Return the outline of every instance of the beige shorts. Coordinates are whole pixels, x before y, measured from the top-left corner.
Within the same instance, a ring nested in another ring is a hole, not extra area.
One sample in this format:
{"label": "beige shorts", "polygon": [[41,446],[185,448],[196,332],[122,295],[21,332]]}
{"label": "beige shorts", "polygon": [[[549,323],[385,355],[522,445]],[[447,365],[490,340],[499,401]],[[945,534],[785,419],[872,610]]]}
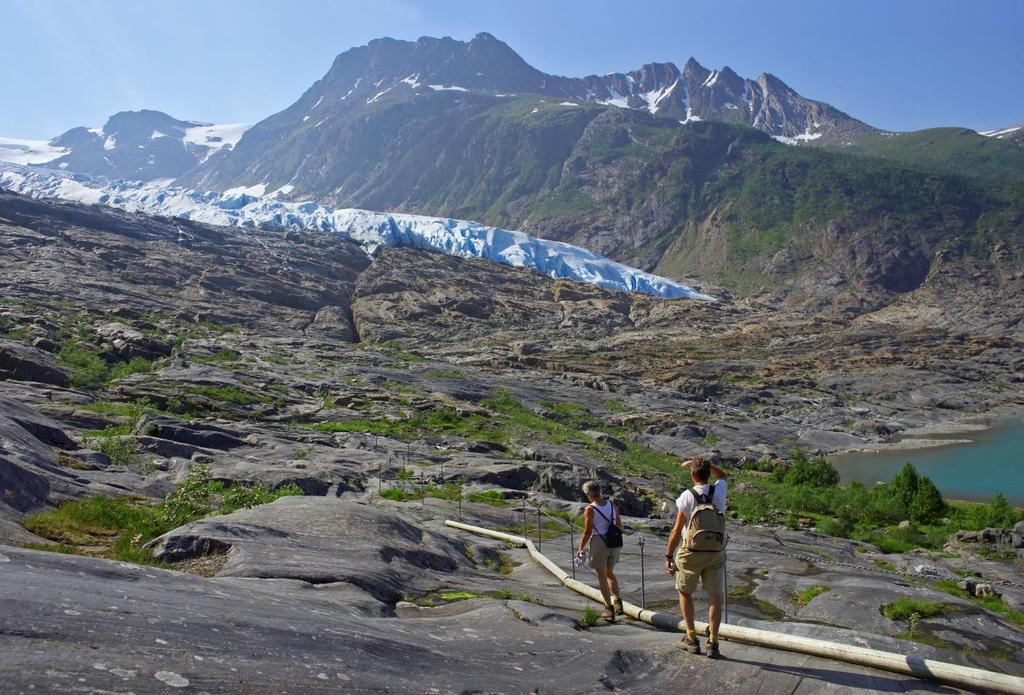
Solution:
{"label": "beige shorts", "polygon": [[699,579],[705,590],[710,593],[725,593],[725,573],[724,569],[725,551],[710,552],[704,551],[691,551],[682,549],[677,552],[675,559],[677,570],[675,574],[677,591],[686,594],[692,594],[696,591]]}
{"label": "beige shorts", "polygon": [[608,548],[602,537],[595,533],[591,538],[590,543],[590,550],[588,564],[592,569],[611,569],[618,562],[620,554],[621,548]]}

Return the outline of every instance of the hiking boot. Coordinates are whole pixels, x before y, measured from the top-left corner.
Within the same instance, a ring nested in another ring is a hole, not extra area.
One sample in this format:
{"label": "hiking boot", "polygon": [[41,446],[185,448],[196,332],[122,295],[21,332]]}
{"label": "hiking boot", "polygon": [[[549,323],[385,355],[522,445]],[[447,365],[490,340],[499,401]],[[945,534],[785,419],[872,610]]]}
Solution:
{"label": "hiking boot", "polygon": [[690,653],[698,655],[701,653],[699,639],[695,637],[691,638],[688,636],[684,636],[680,642],[680,647]]}
{"label": "hiking boot", "polygon": [[610,605],[606,605],[601,615],[601,618],[606,620],[609,622],[614,622],[615,618],[615,609]]}
{"label": "hiking boot", "polygon": [[624,615],[624,607],[621,598],[616,598],[613,604],[616,615]]}
{"label": "hiking boot", "polygon": [[719,659],[721,655],[720,656],[719,646],[717,641],[708,641],[706,647],[706,656],[710,659]]}

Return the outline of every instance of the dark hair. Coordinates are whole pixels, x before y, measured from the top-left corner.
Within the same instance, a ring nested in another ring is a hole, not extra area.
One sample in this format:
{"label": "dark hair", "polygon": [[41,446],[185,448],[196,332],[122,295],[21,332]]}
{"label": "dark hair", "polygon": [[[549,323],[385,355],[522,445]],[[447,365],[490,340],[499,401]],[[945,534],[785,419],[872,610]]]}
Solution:
{"label": "dark hair", "polygon": [[691,464],[691,471],[694,478],[697,482],[702,484],[709,481],[711,470],[711,465],[708,459],[701,457],[696,457]]}

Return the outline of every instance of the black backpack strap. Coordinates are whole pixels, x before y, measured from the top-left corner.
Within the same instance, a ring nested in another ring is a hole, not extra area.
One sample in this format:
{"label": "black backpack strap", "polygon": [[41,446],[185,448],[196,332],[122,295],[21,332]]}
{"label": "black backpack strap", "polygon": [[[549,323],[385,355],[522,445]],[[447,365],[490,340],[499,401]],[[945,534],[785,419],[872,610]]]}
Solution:
{"label": "black backpack strap", "polygon": [[701,504],[713,503],[715,486],[715,483],[711,483],[707,493],[697,493],[695,487],[687,488],[693,497],[694,499],[695,506]]}
{"label": "black backpack strap", "polygon": [[[613,519],[609,519],[607,515],[606,515],[595,505],[591,504],[590,506],[607,521],[611,524],[614,525]],[[613,504],[612,516],[615,517],[615,509]]]}

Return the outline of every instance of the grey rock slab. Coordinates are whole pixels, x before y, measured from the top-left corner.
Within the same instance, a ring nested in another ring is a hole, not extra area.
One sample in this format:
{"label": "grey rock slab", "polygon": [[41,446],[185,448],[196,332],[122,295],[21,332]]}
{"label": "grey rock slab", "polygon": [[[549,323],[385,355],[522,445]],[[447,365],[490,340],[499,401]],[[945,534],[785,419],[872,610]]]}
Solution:
{"label": "grey rock slab", "polygon": [[[730,643],[722,645],[725,659],[714,664],[682,653],[675,647],[678,637],[628,620],[582,632],[575,630],[562,611],[514,601],[479,600],[437,609],[400,609],[410,617],[394,618],[370,594],[348,583],[315,585],[299,581],[224,577],[205,579],[186,574],[96,559],[0,547],[0,561],[5,581],[0,584],[0,677],[8,693],[60,690],[166,692],[175,687],[215,693],[402,692],[531,692],[588,693],[610,688],[634,692],[668,692],[696,679],[715,683],[715,693],[790,693],[807,681],[824,690],[851,692],[953,692],[915,679],[795,654]],[[850,636],[846,631],[831,631],[827,637]],[[561,587],[563,596],[581,598]],[[793,625],[798,634],[809,628]]]}
{"label": "grey rock slab", "polygon": [[360,586],[383,601],[393,604],[408,590],[429,589],[437,584],[437,576],[472,567],[461,542],[420,528],[407,520],[396,510],[376,507],[355,500],[324,497],[286,497],[269,504],[191,523],[162,536],[154,542],[155,556],[165,560],[181,560],[214,551],[228,551],[227,563],[221,574],[231,576],[299,579],[316,583],[343,581]]}
{"label": "grey rock slab", "polygon": [[10,379],[39,382],[59,386],[65,386],[68,382],[68,377],[54,357],[45,351],[0,337],[0,380]]}

